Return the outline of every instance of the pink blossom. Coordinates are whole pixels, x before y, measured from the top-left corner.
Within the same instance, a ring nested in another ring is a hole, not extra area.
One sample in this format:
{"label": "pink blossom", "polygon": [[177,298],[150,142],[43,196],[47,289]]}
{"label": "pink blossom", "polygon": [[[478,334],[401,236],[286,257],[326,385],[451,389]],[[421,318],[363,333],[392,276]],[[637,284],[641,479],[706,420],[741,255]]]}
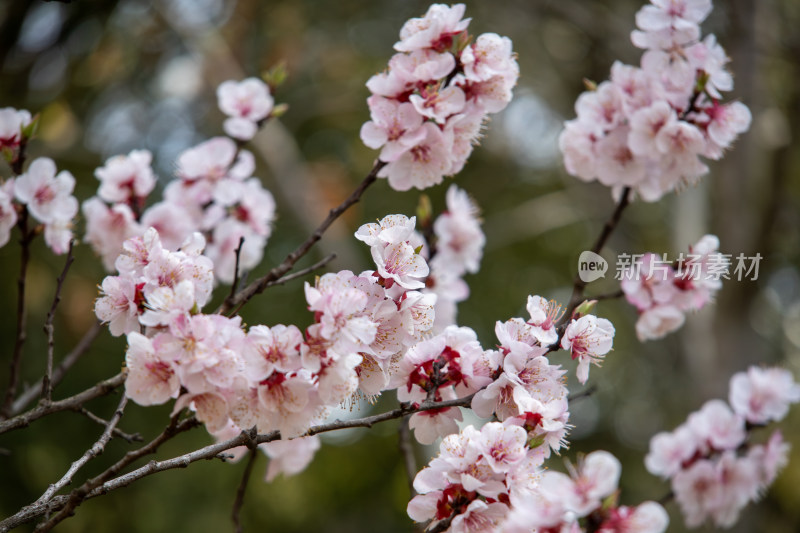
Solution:
{"label": "pink blossom", "polygon": [[765,424],[771,421],[781,421],[788,412],[789,404],[800,402],[800,386],[795,382],[791,373],[787,370],[779,368],[764,368],[752,366],[745,372],[736,373],[731,379],[730,386],[729,401],[734,411],[752,424]]}
{"label": "pink blossom", "polygon": [[287,440],[278,440],[262,444],[260,447],[270,459],[266,474],[265,481],[270,482],[280,475],[290,476],[302,472],[310,463],[321,444],[318,435]]}
{"label": "pink blossom", "polygon": [[227,134],[237,139],[244,140],[249,140],[255,135],[259,121],[267,118],[273,109],[274,101],[270,93],[269,88],[262,80],[250,77],[240,82],[229,80],[219,85],[217,89],[217,95],[219,107],[228,117],[223,126]]}
{"label": "pink blossom", "polygon": [[479,269],[486,237],[480,227],[480,223],[477,217],[478,209],[476,205],[469,197],[466,192],[453,185],[448,188],[446,197],[447,211],[437,218],[433,227],[437,240],[437,254],[433,261],[437,268],[444,270],[454,270],[459,273],[467,272],[476,273]]}
{"label": "pink blossom", "polygon": [[19,110],[9,107],[0,109],[0,150],[6,147],[13,150],[18,147],[22,139],[22,129],[30,124],[32,119],[30,112],[26,110]]}
{"label": "pink blossom", "polygon": [[462,421],[462,415],[458,407],[451,408],[428,410],[413,414],[409,421],[409,426],[414,432],[415,439],[421,444],[426,445],[430,445],[434,443],[437,438],[446,436],[458,432],[458,426],[456,421]]}
{"label": "pink blossom", "polygon": [[163,357],[159,352],[160,338],[150,339],[136,332],[131,332],[127,334],[128,348],[126,355],[126,366],[128,372],[125,383],[126,394],[139,405],[151,405],[164,403],[171,398],[177,398],[180,388],[180,383],[172,361]]}
{"label": "pink blossom", "polygon": [[685,320],[685,315],[680,309],[672,305],[655,306],[641,313],[636,323],[636,330],[637,338],[641,341],[659,339],[680,328],[683,324]]}
{"label": "pink blossom", "polygon": [[598,318],[593,315],[586,315],[578,319],[571,321],[567,327],[561,341],[561,348],[571,351],[572,358],[579,360],[577,375],[580,382],[585,383],[588,378],[590,363],[598,365],[605,355],[611,350],[615,331],[613,325],[606,319]]}
{"label": "pink blossom", "polygon": [[361,139],[368,147],[376,149],[381,148],[380,159],[386,162],[394,161],[411,148],[421,142],[425,136],[425,132],[421,127],[423,123],[423,118],[415,109],[411,103],[401,103],[374,94],[368,100],[372,120],[364,124],[361,129]]}
{"label": "pink blossom", "polygon": [[422,127],[425,132],[425,137],[416,145],[405,152],[397,159],[385,165],[378,173],[378,177],[387,178],[391,187],[399,191],[406,191],[412,187],[423,189],[440,183],[449,172],[452,164],[450,155],[450,151],[453,141],[452,132],[444,131],[431,122],[425,122]]}
{"label": "pink blossom", "polygon": [[14,179],[9,179],[0,184],[0,247],[4,246],[10,239],[10,233],[17,221],[17,213],[13,203],[14,195],[13,191],[14,185]]}
{"label": "pink blossom", "polygon": [[82,211],[86,221],[86,231],[85,240],[89,242],[95,252],[100,255],[104,266],[107,271],[113,271],[116,258],[120,255],[123,249],[123,243],[128,239],[143,233],[143,228],[136,222],[134,214],[129,206],[122,203],[109,207],[98,197],[93,197],[83,203]]}
{"label": "pink blossom", "polygon": [[390,280],[406,289],[420,289],[426,285],[422,280],[429,274],[429,266],[423,257],[415,252],[414,248],[406,242],[402,242],[382,247],[376,246],[371,249],[373,259],[376,264],[378,273],[386,280]]}
{"label": "pink blossom", "polygon": [[186,239],[195,231],[199,230],[198,226],[197,213],[186,206],[167,201],[163,201],[152,205],[141,214],[141,226],[145,228],[151,227],[156,229],[164,247],[173,251],[177,250]]}
{"label": "pink blossom", "polygon": [[709,446],[713,449],[720,450],[735,450],[746,438],[745,424],[743,418],[733,412],[724,401],[716,399],[706,402],[700,410],[691,414],[688,418],[687,422],[700,446],[705,447]]}
{"label": "pink blossom", "polygon": [[600,525],[598,531],[602,533],[663,533],[668,528],[669,518],[667,513],[661,504],[651,501],[647,501],[633,508],[625,506],[610,509],[608,518]]}
{"label": "pink blossom", "polygon": [[95,169],[95,175],[100,182],[100,186],[98,190],[98,197],[109,203],[128,202],[145,197],[152,191],[156,183],[156,179],[151,167],[152,155],[148,150],[135,150],[126,155],[118,155],[107,160],[104,166]]}
{"label": "pink blossom", "polygon": [[143,311],[144,297],[140,291],[144,284],[139,285],[134,279],[126,276],[109,276],[104,279],[101,286],[102,294],[95,302],[95,314],[101,322],[109,323],[109,330],[114,337],[139,330],[139,314]]}
{"label": "pink blossom", "polygon": [[455,36],[465,31],[471,19],[462,19],[465,11],[465,4],[459,4],[448,6],[441,4],[432,4],[423,18],[411,18],[402,27],[400,33],[400,40],[393,47],[399,51],[409,52],[420,49],[432,48],[438,51],[449,49]]}
{"label": "pink blossom", "polygon": [[452,521],[449,530],[453,533],[478,533],[494,531],[498,528],[505,518],[508,513],[508,507],[501,503],[496,502],[488,504],[480,500],[474,500],[469,504],[464,512],[457,515]]}
{"label": "pink blossom", "polygon": [[512,41],[506,37],[502,37],[494,33],[484,33],[479,36],[474,43],[466,47],[462,53],[460,58],[466,77],[471,81],[485,81],[495,76],[507,76],[514,77],[518,76],[518,68],[512,50]]}
{"label": "pink blossom", "polygon": [[691,459],[695,454],[698,448],[698,439],[685,423],[671,432],[662,432],[655,435],[650,441],[649,452],[645,458],[645,465],[650,473],[669,479],[683,468],[683,464]]}
{"label": "pink blossom", "polygon": [[701,525],[708,515],[710,511],[718,505],[721,497],[717,471],[713,462],[706,460],[699,460],[688,468],[680,471],[675,475],[672,481],[672,488],[676,500],[680,507],[687,526],[691,528]]}
{"label": "pink blossom", "polygon": [[397,214],[395,215],[388,215],[379,221],[379,223],[370,223],[362,225],[355,234],[356,238],[371,247],[378,245],[394,244],[406,242],[410,239],[415,227],[416,217],[409,218],[404,215]]}
{"label": "pink blossom", "polygon": [[173,409],[173,415],[186,407],[194,411],[198,420],[205,424],[206,428],[211,434],[223,430],[229,424],[228,409],[228,404],[224,397],[219,394],[212,392],[205,392],[198,394],[184,394],[178,398]]}
{"label": "pink blossom", "polygon": [[31,214],[38,220],[45,224],[50,224],[56,221],[68,221],[76,215],[78,210],[78,202],[72,194],[75,183],[74,177],[67,171],[60,171],[57,176],[55,162],[48,158],[38,158],[31,163],[26,172],[17,178],[14,185],[14,192],[17,199],[26,205]]}
{"label": "pink blossom", "polygon": [[435,121],[439,124],[444,124],[450,116],[458,114],[464,109],[466,102],[465,96],[463,91],[460,87],[452,86],[442,88],[435,86],[429,86],[421,89],[419,94],[416,93],[409,96],[409,100],[419,114]]}
{"label": "pink blossom", "polygon": [[496,472],[506,473],[525,458],[527,450],[527,433],[522,427],[513,425],[504,425],[498,422],[490,422],[481,429],[480,438],[476,444],[480,449],[484,458],[492,469]]}

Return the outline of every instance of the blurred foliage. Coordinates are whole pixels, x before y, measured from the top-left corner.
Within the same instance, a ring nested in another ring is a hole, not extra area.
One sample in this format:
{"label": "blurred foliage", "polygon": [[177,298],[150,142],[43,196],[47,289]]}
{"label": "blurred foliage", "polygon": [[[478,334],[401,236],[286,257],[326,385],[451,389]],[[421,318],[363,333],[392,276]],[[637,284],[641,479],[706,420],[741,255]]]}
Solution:
{"label": "blurred foliage", "polygon": [[[0,3],[0,104],[42,113],[40,138],[29,147],[30,158],[47,155],[75,175],[79,200],[93,196],[97,183],[92,171],[109,156],[136,148],[151,149],[163,184],[170,179],[176,155],[195,143],[221,133],[221,113],[216,109],[215,86],[225,79],[257,75],[283,60],[290,75],[275,97],[289,105],[288,113],[254,140],[259,175],[278,200],[279,219],[257,276],[279,262],[369,170],[376,153],[362,146],[357,133],[367,117],[365,80],[385,67],[403,21],[428,9],[423,1],[145,0],[50,2],[16,0]],[[638,343],[633,330],[635,311],[623,302],[601,302],[596,311],[616,324],[615,350],[592,376],[600,392],[574,405],[571,455],[604,447],[623,460],[622,499],[629,503],[664,496],[669,487],[646,473],[641,460],[653,433],[674,427],[707,399],[726,396],[728,376],[754,362],[786,364],[800,377],[799,169],[800,147],[800,4],[792,0],[718,0],[704,29],[717,35],[732,57],[738,96],[754,111],[751,131],[699,186],[653,205],[636,203],[628,209],[604,256],[612,261],[617,252],[663,251],[673,256],[707,232],[720,234],[723,252],[763,255],[758,281],[727,282],[716,305],[699,312],[681,332],[658,342]],[[467,1],[472,33],[495,32],[512,38],[522,72],[513,104],[487,127],[485,139],[457,180],[481,205],[488,242],[481,272],[468,278],[473,294],[460,308],[460,323],[475,328],[485,347],[494,345],[494,321],[522,315],[528,293],[567,300],[578,254],[591,243],[613,204],[606,189],[568,177],[560,164],[555,139],[586,79],[604,81],[615,58],[633,64],[640,58],[628,39],[639,0]],[[268,484],[259,481],[267,460],[261,455],[242,510],[245,530],[296,531],[409,531],[407,482],[398,453],[396,422],[328,438],[312,464],[302,475]],[[243,464],[231,466],[214,461],[154,476],[82,506],[58,530],[215,531],[231,529],[230,513]],[[5,516],[36,499],[100,434],[101,428],[76,413],[64,412],[0,438],[0,515]],[[350,236],[359,225],[394,212],[414,214],[418,192],[396,193],[381,181],[334,227],[304,265],[335,249],[340,257],[329,268],[360,271],[369,267],[368,251]],[[791,464],[759,505],[748,507],[734,531],[790,532],[800,530],[800,414],[796,410],[782,428],[795,447]],[[79,246],[56,321],[57,357],[68,352],[91,323],[96,286],[105,274],[89,248]],[[63,261],[35,243],[26,298],[30,314],[23,364],[24,381],[31,384],[43,372],[46,345],[41,329]],[[125,340],[104,334],[56,390],[57,399],[74,393],[120,370]],[[247,323],[309,325],[300,282],[268,290],[244,309]],[[120,426],[150,439],[164,427],[171,407],[143,408],[130,404]],[[7,310],[14,307],[19,250],[12,244],[0,249],[0,288]],[[211,442],[202,428],[173,440],[158,455],[167,458]],[[116,439],[81,475],[98,473],[131,446]],[[7,361],[15,330],[11,314],[0,326]],[[110,416],[117,401],[113,396],[88,405],[100,416]],[[590,295],[616,289],[611,276],[590,286]],[[445,185],[428,191],[435,210],[442,210]],[[672,531],[683,531],[680,515],[671,503]],[[418,449],[420,468],[435,449]],[[7,383],[7,362],[0,365],[0,387]],[[395,399],[386,397],[373,410],[390,407]],[[217,302],[228,290],[219,286]]]}

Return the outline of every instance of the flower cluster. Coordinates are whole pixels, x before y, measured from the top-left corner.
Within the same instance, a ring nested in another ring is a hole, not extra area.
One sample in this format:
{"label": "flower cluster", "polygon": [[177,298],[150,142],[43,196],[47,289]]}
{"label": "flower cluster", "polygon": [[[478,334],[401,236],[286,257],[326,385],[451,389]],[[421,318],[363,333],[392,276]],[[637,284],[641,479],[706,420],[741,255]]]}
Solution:
{"label": "flower cluster", "polygon": [[231,137],[240,140],[249,140],[254,137],[259,127],[259,123],[268,119],[274,107],[274,100],[270,93],[269,86],[258,78],[248,78],[239,82],[231,80],[221,83],[217,90],[218,106],[228,117],[223,124],[224,131]]}
{"label": "flower cluster", "polygon": [[[75,179],[70,172],[64,170],[57,173],[56,165],[51,159],[43,157],[32,161],[25,173],[17,177],[13,182],[9,180],[3,185],[4,195],[8,198],[12,189],[15,197],[20,203],[24,204],[31,215],[44,225],[44,235],[46,243],[55,254],[66,253],[72,238],[72,221],[78,210],[78,201],[72,194],[75,184]],[[13,225],[12,219],[14,215],[8,199],[4,202],[0,198],[0,205],[7,204],[3,209],[5,221],[0,226],[9,230]],[[8,233],[0,236],[0,241],[8,241]]]}
{"label": "flower cluster", "polygon": [[485,242],[485,236],[480,226],[477,206],[464,190],[451,184],[446,195],[446,210],[436,218],[432,225],[433,239],[430,247],[436,252],[428,256],[430,272],[426,282],[426,288],[423,292],[436,294],[436,319],[433,330],[438,331],[456,323],[457,304],[469,297],[469,288],[462,278],[465,274],[478,272]]}
{"label": "flower cluster", "polygon": [[663,508],[655,502],[646,502],[635,508],[616,505],[615,495],[621,468],[619,461],[607,452],[594,452],[585,457],[576,468],[571,468],[571,476],[541,469],[545,456],[538,448],[529,446],[529,437],[522,427],[508,423],[490,422],[478,430],[469,425],[459,433],[444,438],[440,446],[440,454],[414,478],[414,488],[419,494],[410,501],[407,508],[409,516],[417,522],[450,520],[448,532],[497,531],[507,533],[538,531],[584,531],[579,520],[591,515],[593,522],[601,524],[597,531],[624,531],[630,533],[662,533],[666,528],[669,519]]}
{"label": "flower cluster", "polygon": [[684,516],[688,527],[697,527],[710,518],[717,527],[730,527],[735,523],[742,508],[749,502],[758,498],[773,481],[788,459],[789,445],[783,441],[780,431],[774,431],[765,445],[748,443],[749,430],[785,418],[790,404],[800,402],[800,386],[795,383],[791,374],[784,369],[751,367],[748,371],[736,374],[731,378],[728,404],[721,400],[710,400],[698,411],[690,414],[686,422],[671,432],[663,432],[653,436],[645,464],[650,473],[671,480],[672,490]]}
{"label": "flower cluster", "polygon": [[[156,180],[151,167],[152,156],[147,150],[136,150],[127,155],[114,156],[94,172],[100,183],[98,194],[83,203],[83,213],[87,222],[86,239],[101,258],[107,270],[111,271],[126,239],[143,235],[148,227],[156,228],[164,247],[174,251],[194,232],[203,232],[207,243],[206,254],[214,263],[214,273],[223,283],[234,280],[238,245],[243,240],[238,259],[240,270],[250,269],[260,262],[275,215],[275,202],[269,191],[265,190],[258,178],[251,177],[255,169],[254,157],[250,152],[238,149],[234,141],[226,137],[215,137],[183,152],[177,160],[177,178],[166,186],[163,200],[144,209],[148,194],[153,190]],[[222,94],[228,94],[222,87],[236,82],[226,82],[221,87]]]}
{"label": "flower cluster", "polygon": [[698,310],[711,301],[722,284],[719,274],[728,268],[728,260],[719,251],[719,239],[713,235],[705,235],[694,245],[689,247],[689,253],[681,258],[673,265],[661,263],[657,255],[649,253],[642,256],[642,260],[622,273],[621,287],[627,300],[636,307],[640,314],[636,324],[637,337],[642,341],[661,338],[683,326],[685,312]]}
{"label": "flower cluster", "polygon": [[[0,182],[0,248],[10,241],[10,232],[19,220],[19,211],[24,207],[43,227],[46,244],[56,254],[66,253],[73,236],[72,231],[73,220],[78,210],[78,201],[73,195],[75,179],[70,172],[65,170],[58,172],[55,164],[50,158],[42,157],[31,162],[26,171],[17,176]],[[22,170],[24,146],[33,136],[38,121],[27,111],[8,107],[0,109],[0,154],[19,174]],[[31,230],[31,235],[35,235],[35,231]]]}
{"label": "flower cluster", "polygon": [[577,118],[568,122],[559,140],[567,171],[585,181],[598,180],[618,193],[625,187],[632,188],[644,201],[656,201],[665,194],[685,184],[695,183],[708,169],[697,156],[718,160],[739,134],[748,130],[751,118],[748,108],[740,102],[722,103],[720,91],[730,91],[733,87],[732,75],[725,69],[727,56],[712,34],[700,41],[700,24],[711,11],[711,0],[652,0],[652,4],[642,8],[635,18],[640,29],[632,33],[632,41],[638,47],[646,50],[641,61],[641,68],[615,63],[611,70],[611,78],[580,96],[575,105]]}
{"label": "flower cluster", "polygon": [[433,4],[424,17],[408,20],[400,31],[400,40],[393,47],[399,52],[391,58],[388,70],[372,77],[366,84],[372,94],[368,99],[371,119],[362,126],[361,138],[368,147],[381,150],[379,158],[386,163],[377,176],[388,179],[390,186],[396,190],[423,189],[441,182],[444,176],[453,175],[462,169],[480,134],[481,127],[488,113],[500,112],[508,103],[519,74],[510,39],[491,33],[481,34],[473,43],[466,30],[471,19],[463,19],[465,7],[462,3],[452,6]]}

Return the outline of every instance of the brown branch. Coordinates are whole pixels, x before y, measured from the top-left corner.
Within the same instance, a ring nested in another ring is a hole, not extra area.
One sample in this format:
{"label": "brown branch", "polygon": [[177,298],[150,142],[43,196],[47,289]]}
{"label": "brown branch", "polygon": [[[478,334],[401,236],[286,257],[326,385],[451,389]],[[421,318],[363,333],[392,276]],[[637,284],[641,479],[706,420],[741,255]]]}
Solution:
{"label": "brown branch", "polygon": [[103,453],[106,445],[110,440],[113,432],[122,415],[128,399],[124,393],[114,414],[107,424],[100,438],[77,460],[73,463],[65,474],[56,482],[50,485],[38,500],[33,505],[47,504],[62,488],[71,483],[75,474],[92,459]]}
{"label": "brown branch", "polygon": [[403,459],[408,481],[410,498],[412,498],[417,494],[413,486],[413,483],[417,473],[416,457],[414,451],[414,445],[409,425],[410,415],[405,415],[400,423],[398,433],[399,433],[398,446]]}
{"label": "brown branch", "polygon": [[34,408],[24,413],[7,420],[0,422],[0,434],[29,425],[33,421],[53,413],[66,410],[72,410],[88,401],[101,396],[107,395],[121,385],[125,379],[125,373],[122,372],[89,388],[73,396],[47,404],[41,404]]}
{"label": "brown branch", "polygon": [[376,181],[378,172],[387,164],[378,160],[370,172],[348,198],[343,201],[340,205],[330,210],[327,217],[306,240],[285,258],[283,262],[264,276],[250,283],[233,297],[226,298],[218,312],[225,314],[232,309],[239,309],[252,298],[266,289],[270,283],[279,279],[289,272],[299,259],[306,255],[315,243],[319,241],[330,225],[350,207],[359,201],[365,190]]}
{"label": "brown branch", "polygon": [[[615,229],[625,208],[629,205],[631,193],[630,187],[625,187],[615,209],[608,220],[605,223],[591,250],[591,251],[598,255]],[[561,325],[568,324],[576,307],[583,301],[583,295],[587,283],[583,281],[580,277],[576,275],[573,285],[573,291],[566,311],[561,320]]]}
{"label": "brown branch", "polygon": [[237,247],[235,251],[235,267],[234,278],[231,286],[231,290],[230,294],[228,298],[234,298],[238,288],[240,280],[240,258],[243,245],[245,240],[244,236],[241,236]]}
{"label": "brown branch", "polygon": [[17,281],[17,315],[15,344],[10,366],[9,382],[4,401],[0,413],[0,418],[9,418],[11,414],[11,409],[19,381],[20,365],[22,349],[26,339],[26,317],[25,296],[27,269],[30,258],[30,244],[36,232],[29,230],[28,225],[29,216],[27,207],[23,206],[17,224],[21,232],[20,243],[21,247],[20,264],[20,271]]}
{"label": "brown branch", "polygon": [[46,334],[48,344],[46,370],[42,380],[41,392],[44,403],[50,403],[52,400],[52,393],[53,387],[51,378],[53,371],[54,337],[54,328],[53,323],[57,307],[61,299],[60,295],[68,271],[74,260],[73,251],[74,240],[70,240],[65,264],[61,274],[57,279],[56,289],[52,305],[47,315],[43,330]]}
{"label": "brown branch", "polygon": [[[102,426],[107,426],[109,422],[91,412],[84,407],[80,406],[75,408],[75,412],[83,415],[92,421]],[[139,433],[129,434],[124,432],[118,428],[114,428],[112,434],[115,437],[121,438],[130,443],[143,441],[142,437]]]}
{"label": "brown branch", "polygon": [[581,391],[573,394],[568,395],[568,402],[571,403],[578,400],[589,397],[595,394],[598,389],[596,385],[593,385]]}
{"label": "brown branch", "polygon": [[614,299],[620,298],[624,296],[624,291],[620,289],[619,290],[612,292],[595,295],[586,298],[599,301],[605,300]]}
{"label": "brown branch", "polygon": [[[336,258],[336,254],[333,253],[314,264],[291,274],[284,276],[274,281],[268,282],[265,287],[266,288],[287,283],[288,282],[306,275],[328,264]],[[242,303],[230,312],[228,316],[235,316],[246,302],[244,300]]]}
{"label": "brown branch", "polygon": [[[66,373],[88,350],[95,339],[102,329],[102,324],[99,322],[95,322],[69,354],[67,354],[53,372],[51,379],[51,386],[55,387],[62,381]],[[17,415],[40,394],[42,387],[42,380],[25,389],[25,390],[14,402],[11,409],[11,415]]]}
{"label": "brown branch", "polygon": [[428,533],[441,533],[447,530],[450,526],[452,522],[456,515],[455,513],[448,517],[436,523],[436,525],[432,528],[425,531]]}
{"label": "brown branch", "polygon": [[[280,433],[276,431],[255,436],[244,431],[234,438],[213,444],[170,459],[159,461],[151,461],[146,465],[127,473],[111,479],[126,466],[142,456],[156,451],[161,444],[179,432],[188,429],[185,425],[189,424],[193,427],[200,424],[194,417],[178,423],[176,414],[172,422],[165,431],[150,443],[136,450],[130,452],[113,466],[75,490],[67,496],[53,498],[47,506],[28,506],[12,516],[0,522],[0,532],[34,520],[46,513],[61,509],[58,514],[60,521],[70,515],[79,504],[86,500],[129,485],[141,478],[171,469],[188,467],[193,462],[218,458],[227,450],[241,446],[251,446],[280,439]],[[434,409],[470,405],[474,394],[459,399],[416,405],[406,403],[391,411],[358,419],[340,420],[314,426],[301,436],[308,436],[341,429],[361,427],[371,427],[375,424],[418,412]]]}
{"label": "brown branch", "polygon": [[240,520],[240,512],[244,502],[244,498],[246,490],[257,456],[257,448],[253,447],[250,451],[249,458],[245,467],[240,484],[237,490],[236,496],[232,510],[231,516],[236,533],[242,533],[243,529]]}

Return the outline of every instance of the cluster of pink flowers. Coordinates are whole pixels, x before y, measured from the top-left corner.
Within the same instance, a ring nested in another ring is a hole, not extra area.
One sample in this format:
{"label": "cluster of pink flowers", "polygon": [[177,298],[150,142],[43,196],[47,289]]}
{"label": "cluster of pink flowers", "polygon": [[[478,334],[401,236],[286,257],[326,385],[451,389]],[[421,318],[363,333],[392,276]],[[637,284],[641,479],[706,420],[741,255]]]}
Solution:
{"label": "cluster of pink flowers", "polygon": [[218,106],[228,117],[223,124],[224,132],[232,138],[245,141],[252,139],[258,130],[259,123],[268,119],[274,107],[274,100],[270,93],[269,86],[260,79],[251,77],[239,82],[231,80],[221,83],[217,90]]}
{"label": "cluster of pink flowers", "polygon": [[[13,180],[9,180],[2,186],[6,196],[10,196],[11,189],[17,201],[26,206],[29,213],[44,226],[45,241],[54,253],[59,254],[65,253],[73,236],[72,231],[72,220],[77,215],[78,203],[72,193],[75,185],[75,179],[70,172],[64,170],[57,173],[56,165],[51,159],[43,157],[31,162],[25,173]],[[0,199],[0,204],[7,203],[3,210],[6,220],[2,227],[10,229],[13,225],[13,208],[8,201],[4,202]],[[8,240],[7,233],[4,240]],[[4,236],[0,236],[1,242]]]}
{"label": "cluster of pink flowers", "polygon": [[600,451],[589,454],[571,472],[571,476],[556,472],[543,470],[542,465],[546,456],[539,447],[530,446],[530,437],[523,427],[507,423],[489,422],[479,430],[467,425],[460,433],[443,438],[439,454],[414,479],[414,488],[419,494],[408,503],[408,515],[417,522],[451,520],[447,531],[457,533],[495,531],[505,533],[583,531],[580,520],[591,515],[594,522],[602,525],[595,531],[635,533],[662,533],[668,524],[667,513],[656,502],[646,502],[635,508],[616,505],[616,499],[608,500],[616,491],[621,468],[619,461],[607,452]]}
{"label": "cluster of pink flowers", "polygon": [[[177,179],[170,182],[164,190],[164,199],[145,209],[147,197],[157,182],[151,167],[152,156],[147,150],[136,150],[125,156],[115,156],[94,172],[100,182],[98,194],[83,203],[83,212],[87,222],[86,239],[101,258],[107,270],[111,271],[126,239],[142,235],[148,227],[156,228],[164,247],[174,251],[195,231],[203,232],[207,242],[206,254],[214,263],[214,272],[219,280],[229,283],[235,278],[236,254],[240,239],[244,239],[239,256],[239,270],[251,269],[260,262],[275,216],[275,203],[273,197],[253,175],[256,161],[250,152],[239,149],[234,141],[226,137],[216,137],[184,151],[177,160]],[[240,89],[247,94],[254,80],[246,80],[240,84],[230,81],[220,85],[221,102],[233,99]],[[238,118],[245,121],[257,115]],[[258,102],[252,102],[253,109],[258,108]]]}
{"label": "cluster of pink flowers", "polygon": [[488,113],[495,113],[506,108],[519,74],[510,39],[491,33],[481,34],[473,43],[466,30],[471,19],[463,19],[465,7],[462,3],[452,6],[433,4],[424,17],[408,20],[400,31],[400,40],[393,47],[399,52],[391,58],[388,70],[372,77],[366,84],[372,95],[367,99],[372,119],[362,126],[361,138],[368,147],[381,150],[379,158],[386,163],[377,176],[388,179],[390,186],[396,190],[423,189],[441,182],[444,176],[453,175],[462,169],[480,134],[481,127]]}
{"label": "cluster of pink flowers", "polygon": [[784,442],[779,430],[774,431],[765,444],[752,444],[748,438],[752,429],[785,418],[790,404],[800,402],[800,385],[795,383],[790,372],[782,369],[751,367],[748,371],[736,374],[731,378],[728,404],[721,400],[710,400],[698,411],[690,414],[686,422],[671,432],[662,432],[653,437],[645,463],[651,473],[671,480],[672,489],[688,527],[697,527],[710,518],[717,527],[730,527],[735,523],[742,508],[759,497],[774,480],[788,460],[789,444]]}
{"label": "cluster of pink flowers", "polygon": [[733,76],[725,69],[727,56],[712,34],[700,41],[700,24],[711,11],[711,0],[652,0],[652,4],[642,8],[635,18],[640,29],[632,33],[632,41],[638,47],[646,50],[641,61],[641,68],[615,63],[611,70],[611,79],[600,84],[594,90],[581,94],[575,105],[577,118],[568,122],[559,140],[567,172],[586,181],[597,180],[619,193],[623,187],[631,187],[644,201],[656,201],[671,190],[696,182],[708,169],[697,156],[718,160],[737,137],[749,128],[751,116],[747,107],[740,102],[720,103],[721,92],[733,89]]}
{"label": "cluster of pink flowers", "polygon": [[713,235],[705,235],[694,245],[689,247],[689,253],[683,256],[673,265],[661,261],[657,255],[651,253],[645,254],[622,274],[621,287],[627,300],[636,307],[640,314],[636,324],[637,337],[642,341],[661,338],[683,326],[686,312],[699,310],[712,300],[722,284],[721,275],[726,273],[729,265],[726,257],[719,252],[719,239]]}
{"label": "cluster of pink flowers", "polygon": [[433,230],[435,253],[432,257],[428,256],[430,271],[424,292],[433,293],[437,296],[434,330],[438,332],[448,326],[456,323],[457,304],[469,297],[469,288],[463,279],[464,274],[478,272],[485,242],[485,236],[481,228],[478,216],[478,207],[465,191],[451,184],[446,195],[446,210],[436,218],[433,224]]}
{"label": "cluster of pink flowers", "polygon": [[[11,231],[19,219],[19,212],[24,207],[31,216],[43,226],[46,244],[56,254],[66,253],[73,236],[72,231],[73,220],[78,210],[78,203],[73,194],[75,180],[71,173],[65,170],[58,172],[55,164],[50,158],[42,157],[31,162],[26,171],[15,178],[10,178],[0,182],[0,248],[9,242]],[[27,110],[19,110],[8,107],[0,109],[0,153],[9,164],[14,165],[20,164],[20,158],[25,145],[32,135],[35,121]]]}

